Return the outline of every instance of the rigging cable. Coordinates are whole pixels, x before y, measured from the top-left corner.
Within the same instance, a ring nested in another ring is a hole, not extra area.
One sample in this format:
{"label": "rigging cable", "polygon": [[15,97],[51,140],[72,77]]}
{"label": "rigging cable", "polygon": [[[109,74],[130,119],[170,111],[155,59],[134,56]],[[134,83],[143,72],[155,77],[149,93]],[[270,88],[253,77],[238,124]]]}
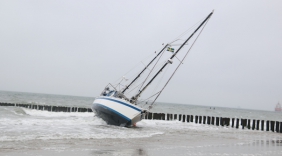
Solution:
{"label": "rigging cable", "polygon": [[[140,100],[139,102],[141,102],[141,103],[146,101],[160,93],[160,92],[161,91],[157,92],[151,96],[144,100]],[[147,103],[146,103],[141,107],[143,108]]]}
{"label": "rigging cable", "polygon": [[[159,67],[159,66],[163,66],[167,61],[165,61],[161,63],[158,64],[159,60],[158,60],[151,71],[147,76],[145,80],[142,82],[142,86],[139,87],[139,90],[136,91],[136,93],[137,95],[139,91],[140,92],[140,90],[143,86],[146,81],[149,77],[152,72],[157,72],[155,71],[153,71],[153,69]],[[162,57],[161,55],[160,57]],[[159,59],[160,59],[160,58],[159,57]],[[154,73],[154,74],[155,74],[156,73]],[[156,90],[156,89],[155,88],[155,90]]]}
{"label": "rigging cable", "polygon": [[168,70],[170,66],[168,66],[165,70],[161,78],[158,82],[155,88],[152,92],[152,93],[156,91],[162,81]]}
{"label": "rigging cable", "polygon": [[204,25],[202,29],[199,33],[195,40],[194,41],[191,46],[188,50],[183,58],[173,73],[164,86],[157,96],[151,104],[148,109],[150,110],[152,107],[152,106],[155,102],[164,89],[167,85],[176,72],[179,68],[182,63],[185,59],[189,52],[192,48],[195,43],[200,35],[204,29],[209,20],[209,18],[206,23]]}
{"label": "rigging cable", "polygon": [[[121,78],[126,75],[134,69],[138,67],[138,65],[139,67],[141,63],[143,65],[142,61],[144,61],[148,59],[150,59],[148,58],[155,54],[156,53],[154,53],[149,55],[145,57],[143,58],[145,59],[143,59],[139,62],[132,68],[124,74]],[[114,81],[114,83],[118,81],[120,78],[118,78],[118,79]]]}
{"label": "rigging cable", "polygon": [[150,71],[146,78],[143,82],[143,83],[140,88],[139,91],[141,89],[148,78],[153,70],[154,70],[155,66],[156,66],[163,55],[165,51],[163,51],[161,55],[156,62],[153,67]]}
{"label": "rigging cable", "polygon": [[206,18],[204,18],[200,20],[192,26],[185,31],[174,39],[173,41],[168,44],[170,44],[178,40],[180,40],[180,37],[184,36],[186,34],[190,31],[193,30],[191,29],[195,27],[204,19]]}
{"label": "rigging cable", "polygon": [[[144,84],[146,80],[143,81],[138,84],[135,84],[139,81],[137,80],[134,84],[134,85],[131,90],[127,91],[126,94],[128,94],[135,90],[137,87],[142,88],[140,87],[139,86]],[[164,64],[165,64],[166,61],[164,61],[164,62],[160,64],[153,68],[155,68],[161,66]],[[133,94],[137,94],[139,90],[136,90],[136,93]],[[127,85],[122,85],[125,86]],[[153,71],[152,69],[151,71]]]}
{"label": "rigging cable", "polygon": [[162,49],[153,59],[154,60],[151,60],[145,68],[133,79],[135,80],[133,80],[127,85],[125,89],[123,89],[122,93],[123,93],[137,80],[146,69],[147,68],[151,65],[151,64],[159,55],[160,54],[164,51],[163,50],[169,45],[165,45]]}
{"label": "rigging cable", "polygon": [[[134,82],[134,84],[131,90],[127,91],[126,94],[130,93],[136,89],[137,87],[141,88],[142,87],[138,87],[144,84],[146,80],[142,81],[138,84],[135,84],[140,80],[136,80],[136,82]],[[164,64],[166,62],[164,62],[161,64],[156,66],[155,68]],[[135,95],[138,91],[140,90],[136,90],[136,91]],[[150,70],[151,72],[154,70]],[[122,85],[125,86],[127,85]],[[142,77],[142,76],[141,75],[141,77]]]}

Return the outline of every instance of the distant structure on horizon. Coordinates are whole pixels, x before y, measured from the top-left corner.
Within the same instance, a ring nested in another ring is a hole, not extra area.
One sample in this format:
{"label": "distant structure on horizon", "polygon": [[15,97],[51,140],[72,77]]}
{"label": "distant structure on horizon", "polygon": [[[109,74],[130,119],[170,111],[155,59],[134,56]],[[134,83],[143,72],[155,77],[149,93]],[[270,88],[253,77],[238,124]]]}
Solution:
{"label": "distant structure on horizon", "polygon": [[275,108],[275,111],[280,112],[282,111],[282,109],[280,103],[278,102]]}

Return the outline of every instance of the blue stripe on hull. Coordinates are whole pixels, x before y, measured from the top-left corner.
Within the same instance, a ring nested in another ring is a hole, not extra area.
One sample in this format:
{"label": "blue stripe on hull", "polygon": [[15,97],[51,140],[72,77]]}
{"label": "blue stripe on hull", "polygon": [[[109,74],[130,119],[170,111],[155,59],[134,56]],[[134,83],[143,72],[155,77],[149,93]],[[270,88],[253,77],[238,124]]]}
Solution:
{"label": "blue stripe on hull", "polygon": [[96,111],[98,116],[100,117],[109,124],[114,125],[121,126],[130,126],[131,124],[131,119],[130,119],[122,114],[118,112],[113,109],[98,103],[94,103],[93,105],[93,109]]}
{"label": "blue stripe on hull", "polygon": [[140,109],[135,107],[130,104],[128,104],[124,102],[117,100],[109,98],[103,97],[101,98],[96,98],[99,99],[103,99],[111,101],[116,102],[120,104],[122,104],[136,110],[141,112],[141,110]]}

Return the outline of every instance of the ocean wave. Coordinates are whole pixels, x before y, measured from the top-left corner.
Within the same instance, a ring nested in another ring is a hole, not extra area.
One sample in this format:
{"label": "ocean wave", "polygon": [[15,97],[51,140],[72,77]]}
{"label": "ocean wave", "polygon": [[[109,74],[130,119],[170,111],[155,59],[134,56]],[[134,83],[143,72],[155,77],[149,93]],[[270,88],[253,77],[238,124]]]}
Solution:
{"label": "ocean wave", "polygon": [[18,107],[1,107],[0,110],[0,115],[4,117],[13,116],[13,115],[20,116],[18,115],[22,116],[27,114],[26,113],[22,108]]}
{"label": "ocean wave", "polygon": [[4,119],[0,119],[0,129],[4,127],[6,128],[5,135],[0,136],[0,141],[15,141],[38,140],[70,139],[120,139],[141,138],[145,138],[152,137],[156,135],[162,135],[168,133],[176,133],[199,132],[217,132],[230,132],[231,129],[223,128],[215,126],[204,125],[192,123],[185,123],[178,121],[143,120],[138,122],[136,128],[128,128],[108,125],[101,119],[97,117],[93,117],[93,113],[90,117],[88,113],[73,113],[74,116],[68,115],[70,116],[64,115],[68,113],[56,113],[40,111],[32,110],[25,110],[27,114],[31,114],[34,116],[30,118]]}
{"label": "ocean wave", "polygon": [[22,108],[25,113],[31,116],[49,117],[92,117],[96,115],[92,112],[52,112],[41,110],[36,110],[32,109]]}

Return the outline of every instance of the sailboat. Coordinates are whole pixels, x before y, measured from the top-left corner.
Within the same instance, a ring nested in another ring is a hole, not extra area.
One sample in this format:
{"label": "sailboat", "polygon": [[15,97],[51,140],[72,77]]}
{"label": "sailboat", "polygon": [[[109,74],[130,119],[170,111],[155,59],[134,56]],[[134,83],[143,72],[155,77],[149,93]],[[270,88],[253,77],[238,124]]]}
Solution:
{"label": "sailboat", "polygon": [[[201,32],[213,13],[213,10],[196,28],[193,32],[184,42],[180,44],[179,48],[174,52],[174,48],[172,48],[172,43],[180,40],[178,39],[165,45],[156,55],[141,71],[133,80],[122,88],[121,89],[114,85],[110,83],[105,87],[99,96],[95,98],[92,107],[93,112],[99,117],[111,125],[123,126],[128,127],[135,126],[137,122],[141,121],[149,110],[150,110],[157,99],[173,76],[185,58],[189,51],[185,54],[181,60],[176,56],[185,45],[187,45],[189,40],[199,31],[198,36]],[[160,91],[153,95],[154,100],[150,101],[150,105],[147,109],[137,104],[141,101],[139,99],[144,92],[148,87],[164,69],[168,66],[173,63],[173,58],[177,58],[179,60],[179,64],[169,78]],[[151,77],[147,76],[143,82],[142,87],[138,90],[136,94],[131,97],[127,96],[127,92],[132,86],[141,76],[152,65],[156,72],[152,76],[151,72],[148,74],[151,74]],[[171,56],[156,70],[156,66],[153,66],[153,62],[156,62],[162,55],[166,51],[172,52]]]}

